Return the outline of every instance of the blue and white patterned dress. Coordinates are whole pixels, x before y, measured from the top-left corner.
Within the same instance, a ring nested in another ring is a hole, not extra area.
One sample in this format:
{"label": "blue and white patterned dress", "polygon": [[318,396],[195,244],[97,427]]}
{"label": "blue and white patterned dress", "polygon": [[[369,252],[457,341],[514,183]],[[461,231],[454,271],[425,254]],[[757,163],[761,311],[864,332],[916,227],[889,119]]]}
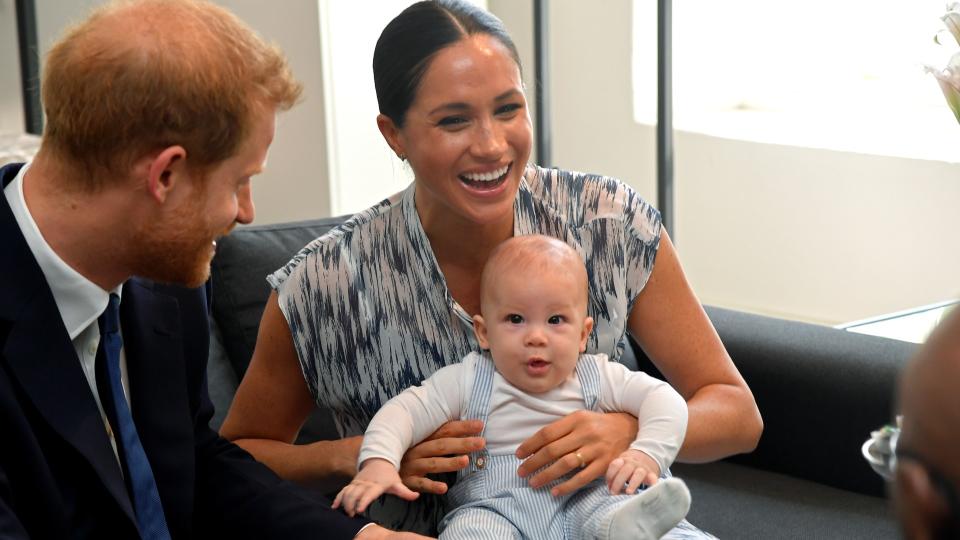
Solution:
{"label": "blue and white patterned dress", "polygon": [[[303,248],[290,262],[267,278],[277,291],[280,307],[288,322],[308,388],[320,406],[330,409],[342,437],[360,435],[382,404],[411,385],[419,384],[436,370],[480,349],[475,337],[470,316],[452,298],[417,214],[412,186],[363,212]],[[584,258],[589,280],[589,313],[596,321],[586,352],[605,354],[615,361],[621,356],[630,307],[650,276],[659,243],[661,225],[659,213],[628,186],[613,178],[528,166],[514,205],[514,235],[543,234],[564,240]],[[382,498],[367,514],[384,525],[405,530],[432,531],[443,509],[439,498],[423,496],[411,504],[392,497]]]}

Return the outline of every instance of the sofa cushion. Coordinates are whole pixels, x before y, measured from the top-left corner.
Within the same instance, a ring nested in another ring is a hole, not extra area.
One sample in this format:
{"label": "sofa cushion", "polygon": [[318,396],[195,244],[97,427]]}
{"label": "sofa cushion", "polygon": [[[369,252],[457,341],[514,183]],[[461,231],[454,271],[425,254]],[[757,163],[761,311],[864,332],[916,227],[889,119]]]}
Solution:
{"label": "sofa cushion", "polygon": [[[708,306],[707,312],[734,362],[753,392],[765,422],[764,431],[757,449],[753,453],[734,457],[732,461],[822,483],[831,486],[877,497],[884,496],[885,488],[882,480],[863,459],[860,448],[873,430],[892,420],[894,388],[898,374],[916,349],[915,345],[900,341],[854,333],[823,326],[779,319]],[[637,347],[640,369],[657,373],[655,367]]]}
{"label": "sofa cushion", "polygon": [[899,538],[898,528],[887,499],[850,492],[798,478],[726,462],[718,462],[704,465],[675,464],[671,471],[687,483],[692,495],[692,504],[687,519],[693,524],[721,538],[766,538],[791,539],[831,538],[877,540]]}

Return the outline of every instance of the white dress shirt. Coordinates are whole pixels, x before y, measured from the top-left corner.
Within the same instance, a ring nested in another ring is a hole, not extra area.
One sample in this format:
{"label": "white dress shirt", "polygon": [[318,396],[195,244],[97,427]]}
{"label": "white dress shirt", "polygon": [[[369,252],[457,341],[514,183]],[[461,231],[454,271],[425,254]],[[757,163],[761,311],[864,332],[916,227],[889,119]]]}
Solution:
{"label": "white dress shirt", "polygon": [[[25,201],[23,188],[26,172],[31,164],[27,163],[21,169],[15,179],[4,188],[4,193],[16,221],[51,290],[65,328],[72,342],[83,372],[99,410],[116,455],[117,445],[100,400],[95,373],[95,360],[100,338],[98,319],[106,308],[111,292],[121,295],[122,284],[109,293],[96,285],[67,264],[51,247],[44,238]],[[120,357],[121,381],[128,403],[130,403],[125,353],[121,348]]]}

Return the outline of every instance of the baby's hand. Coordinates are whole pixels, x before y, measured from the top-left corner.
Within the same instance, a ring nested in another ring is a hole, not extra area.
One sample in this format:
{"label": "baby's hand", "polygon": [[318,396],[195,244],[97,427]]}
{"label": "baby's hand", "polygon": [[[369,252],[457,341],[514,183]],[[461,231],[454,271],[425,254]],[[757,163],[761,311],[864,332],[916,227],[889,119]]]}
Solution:
{"label": "baby's hand", "polygon": [[351,517],[366,510],[370,503],[384,493],[395,495],[410,502],[420,495],[410,490],[403,484],[396,468],[389,462],[383,459],[375,458],[365,461],[361,466],[360,470],[353,480],[338,493],[332,505],[334,509],[342,506],[343,510]]}
{"label": "baby's hand", "polygon": [[606,473],[606,478],[609,491],[615,495],[620,493],[633,494],[643,484],[649,486],[655,484],[658,480],[660,471],[658,465],[650,456],[638,450],[628,449],[610,463]]}

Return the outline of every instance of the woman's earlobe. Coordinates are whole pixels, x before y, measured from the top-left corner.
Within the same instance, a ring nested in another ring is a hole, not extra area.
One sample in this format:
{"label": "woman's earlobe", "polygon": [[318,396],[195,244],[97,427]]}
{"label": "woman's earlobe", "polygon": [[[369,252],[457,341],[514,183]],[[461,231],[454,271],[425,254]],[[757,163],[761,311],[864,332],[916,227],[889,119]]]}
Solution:
{"label": "woman's earlobe", "polygon": [[406,160],[406,155],[400,142],[399,129],[391,118],[383,114],[377,115],[377,124],[378,128],[391,150],[402,160]]}

